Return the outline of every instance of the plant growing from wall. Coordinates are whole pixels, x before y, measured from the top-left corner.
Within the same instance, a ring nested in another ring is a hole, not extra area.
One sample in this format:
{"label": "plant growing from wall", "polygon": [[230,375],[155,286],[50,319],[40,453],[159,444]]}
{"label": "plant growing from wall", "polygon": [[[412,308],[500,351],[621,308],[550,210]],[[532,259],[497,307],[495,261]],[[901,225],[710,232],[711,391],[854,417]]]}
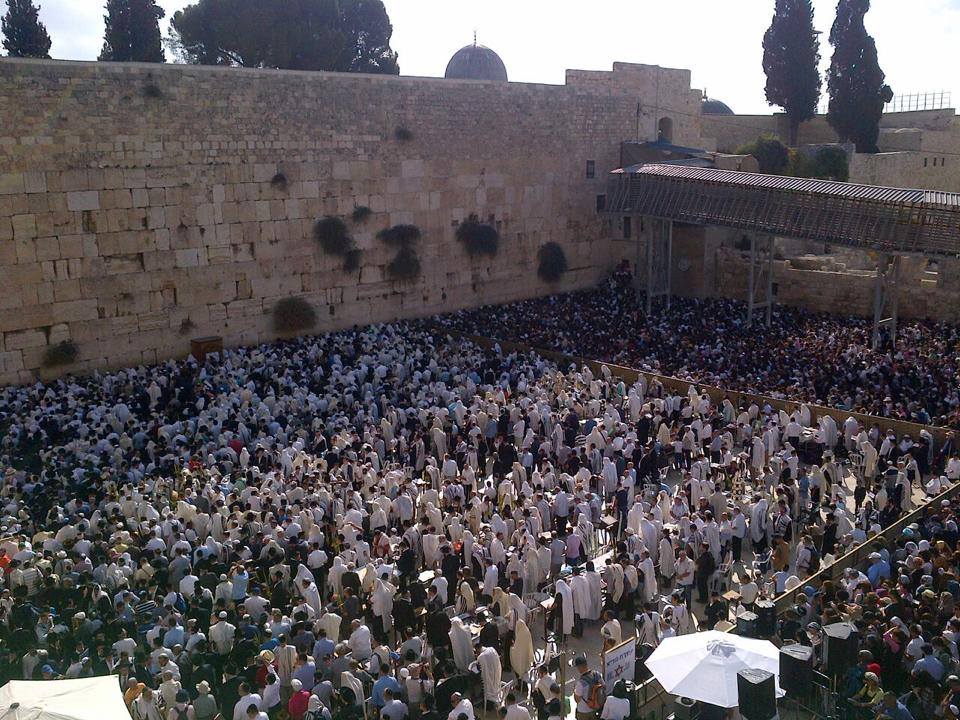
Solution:
{"label": "plant growing from wall", "polygon": [[296,333],[314,328],[317,323],[317,315],[313,307],[301,297],[291,297],[279,300],[273,308],[273,329],[279,333]]}
{"label": "plant growing from wall", "polygon": [[56,367],[73,364],[77,359],[79,355],[79,350],[76,344],[71,341],[63,341],[54,345],[48,346],[45,351],[42,360],[43,367],[48,368]]}
{"label": "plant growing from wall", "polygon": [[372,215],[372,210],[366,206],[356,206],[351,215],[353,222],[357,223],[361,223],[368,219]]}
{"label": "plant growing from wall", "polygon": [[485,255],[492,257],[497,254],[500,240],[499,234],[494,226],[480,221],[476,213],[470,215],[460,223],[456,231],[456,239],[464,244],[468,254],[475,257]]}
{"label": "plant growing from wall", "polygon": [[353,246],[353,241],[349,234],[346,224],[339,217],[327,216],[317,221],[314,228],[314,236],[320,244],[325,253],[342,257],[348,253]]}
{"label": "plant growing from wall", "polygon": [[543,282],[551,283],[555,283],[565,274],[568,269],[568,265],[564,250],[558,243],[552,241],[545,244],[539,249],[538,254],[539,263],[538,270],[538,275]]}
{"label": "plant growing from wall", "polygon": [[398,249],[397,254],[386,267],[387,276],[392,280],[407,281],[413,280],[420,276],[422,268],[416,249],[416,244],[421,237],[421,230],[415,225],[397,225],[383,230],[377,235],[378,239],[390,246]]}
{"label": "plant growing from wall", "polygon": [[401,125],[395,128],[394,136],[397,141],[402,142],[408,142],[413,140],[414,136],[413,132],[406,127]]}
{"label": "plant growing from wall", "polygon": [[143,95],[148,98],[155,99],[163,98],[163,92],[159,86],[155,83],[152,82],[147,84],[143,87]]}
{"label": "plant growing from wall", "polygon": [[196,329],[196,325],[191,318],[187,317],[181,322],[179,330],[180,335],[182,336],[190,334],[192,331]]}
{"label": "plant growing from wall", "polygon": [[287,189],[288,181],[286,175],[282,171],[276,173],[270,181],[270,186],[279,191],[284,191]]}
{"label": "plant growing from wall", "polygon": [[362,252],[355,244],[343,220],[337,217],[328,216],[315,223],[314,234],[324,251],[328,254],[342,258],[344,262],[343,269],[347,272],[352,272],[359,268]]}

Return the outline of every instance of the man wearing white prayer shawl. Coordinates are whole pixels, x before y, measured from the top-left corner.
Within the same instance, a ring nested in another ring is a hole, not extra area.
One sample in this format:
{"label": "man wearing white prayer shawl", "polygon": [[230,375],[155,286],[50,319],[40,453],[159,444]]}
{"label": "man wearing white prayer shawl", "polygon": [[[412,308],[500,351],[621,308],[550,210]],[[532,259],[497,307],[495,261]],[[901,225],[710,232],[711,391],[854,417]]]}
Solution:
{"label": "man wearing white prayer shawl", "polygon": [[455,616],[451,621],[451,628],[449,632],[454,662],[459,671],[468,674],[470,665],[475,661],[475,657],[472,640],[469,632],[464,625],[460,617]]}
{"label": "man wearing white prayer shawl", "polygon": [[375,618],[379,618],[381,625],[380,637],[386,637],[392,628],[392,614],[394,597],[396,593],[396,588],[393,584],[381,579],[377,579],[374,584],[373,591],[371,595],[371,609]]}
{"label": "man wearing white prayer shawl", "polygon": [[560,607],[554,607],[555,617],[559,619],[560,625],[558,629],[563,637],[571,635],[574,627],[575,613],[573,595],[571,590],[565,580],[558,580],[556,583],[556,594],[560,600]]}
{"label": "man wearing white prayer shawl", "polygon": [[755,551],[761,551],[765,546],[769,522],[768,515],[768,503],[766,499],[762,498],[758,495],[754,495],[754,502],[750,512],[750,535]]}
{"label": "man wearing white prayer shawl", "polygon": [[641,519],[639,526],[639,533],[655,564],[659,550],[658,545],[658,539],[661,528],[653,521],[651,513],[646,513],[645,517]]}
{"label": "man wearing white prayer shawl", "polygon": [[486,647],[478,654],[477,661],[480,671],[485,704],[492,703],[496,708],[500,703],[500,699],[502,672],[502,666],[500,656],[496,649],[492,647]]}
{"label": "man wearing white prayer shawl", "polygon": [[596,571],[593,561],[587,561],[584,576],[589,588],[589,604],[584,619],[590,621],[596,621],[600,619],[602,611],[602,581],[600,575]]}
{"label": "man wearing white prayer shawl", "polygon": [[569,586],[573,596],[573,600],[576,629],[578,633],[582,634],[582,623],[586,614],[590,608],[590,594],[589,585],[582,573],[581,568],[577,567],[569,581]]}
{"label": "man wearing white prayer shawl", "polygon": [[509,651],[510,665],[517,677],[522,679],[526,677],[532,667],[535,657],[534,648],[531,633],[525,621],[518,619],[514,633],[514,639]]}
{"label": "man wearing white prayer shawl", "polygon": [[642,600],[645,602],[652,600],[658,595],[658,588],[655,568],[653,560],[646,549],[641,554],[641,560],[638,566],[638,570],[642,575],[642,588],[641,586]]}
{"label": "man wearing white prayer shawl", "polygon": [[640,533],[640,524],[645,514],[644,505],[640,496],[636,496],[633,505],[627,513],[627,519],[626,528],[632,528],[635,533],[639,535]]}
{"label": "man wearing white prayer shawl", "polygon": [[[305,565],[301,564],[298,570],[297,584],[301,596],[306,604],[310,606],[316,616],[322,612],[322,603],[319,591],[313,579],[311,574]],[[310,577],[302,577],[298,571],[303,568]]]}

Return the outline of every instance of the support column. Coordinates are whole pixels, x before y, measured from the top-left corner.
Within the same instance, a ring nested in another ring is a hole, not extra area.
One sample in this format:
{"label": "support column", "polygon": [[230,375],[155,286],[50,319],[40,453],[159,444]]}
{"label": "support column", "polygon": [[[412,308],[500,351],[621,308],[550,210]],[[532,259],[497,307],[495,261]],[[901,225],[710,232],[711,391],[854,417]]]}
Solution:
{"label": "support column", "polygon": [[900,276],[900,256],[886,255],[878,263],[874,302],[874,324],[872,340],[872,347],[875,351],[880,346],[881,336],[881,328],[888,327],[892,345],[896,345],[898,317],[898,307]]}
{"label": "support column", "polygon": [[651,314],[654,299],[660,297],[666,297],[666,309],[670,307],[672,264],[672,245],[673,225],[672,221],[653,218],[648,218],[644,221],[647,227],[646,264],[646,315]]}
{"label": "support column", "polygon": [[[750,251],[748,281],[748,291],[747,326],[752,325],[755,310],[761,308],[765,310],[764,320],[766,327],[771,327],[772,320],[774,261],[774,239],[772,235],[765,238],[767,258],[765,280],[762,257],[758,257],[758,243],[756,235],[750,234]],[[756,298],[756,287],[761,284],[764,288],[764,299],[759,302]]]}

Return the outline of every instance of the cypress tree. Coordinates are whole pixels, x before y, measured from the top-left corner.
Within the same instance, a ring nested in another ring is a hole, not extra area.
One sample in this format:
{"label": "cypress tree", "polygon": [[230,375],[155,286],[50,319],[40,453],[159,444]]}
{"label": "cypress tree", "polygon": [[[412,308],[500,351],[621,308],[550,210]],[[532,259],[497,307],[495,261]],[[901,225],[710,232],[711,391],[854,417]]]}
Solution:
{"label": "cypress tree", "polygon": [[33,5],[33,0],[7,0],[7,12],[0,20],[0,30],[3,36],[2,45],[10,57],[50,58],[49,53],[51,45],[51,40],[44,25],[38,20],[39,8]]}
{"label": "cypress tree", "polygon": [[830,42],[834,49],[828,74],[829,109],[827,119],[842,141],[854,142],[858,153],[875,153],[878,149],[879,125],[884,105],[892,99],[892,90],[884,83],[885,75],[879,64],[875,41],[866,31],[864,18],[870,7],[870,0],[839,0],[837,15],[830,34]]}
{"label": "cypress tree", "polygon": [[796,145],[798,129],[801,122],[814,116],[820,95],[821,80],[819,73],[820,52],[818,35],[813,26],[813,9],[811,0],[776,0],[773,20],[763,39],[763,68],[767,78],[765,91],[768,104],[782,106],[789,120],[790,126],[789,145]]}
{"label": "cypress tree", "polygon": [[99,59],[103,61],[129,61],[161,63],[166,61],[161,42],[159,22],[165,15],[164,10],[156,4],[154,0],[107,0],[105,22],[106,26],[104,44]]}

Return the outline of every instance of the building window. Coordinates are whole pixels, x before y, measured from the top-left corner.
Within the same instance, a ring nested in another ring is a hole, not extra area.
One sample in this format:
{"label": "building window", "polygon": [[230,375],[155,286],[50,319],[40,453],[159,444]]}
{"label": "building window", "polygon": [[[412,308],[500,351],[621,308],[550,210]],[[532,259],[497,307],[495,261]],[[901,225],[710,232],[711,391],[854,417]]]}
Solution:
{"label": "building window", "polygon": [[586,166],[586,179],[594,179],[596,176],[596,165],[594,160],[588,160]]}
{"label": "building window", "polygon": [[924,167],[927,167],[928,165],[928,158],[924,158]]}
{"label": "building window", "polygon": [[667,117],[662,117],[658,123],[658,140],[668,143],[673,143],[673,122],[671,118]]}
{"label": "building window", "polygon": [[936,167],[937,165],[937,158],[933,158],[933,167]]}
{"label": "building window", "polygon": [[601,212],[605,210],[606,202],[606,194],[600,194],[596,196],[596,208],[597,212]]}
{"label": "building window", "polygon": [[627,240],[631,239],[632,235],[632,218],[626,215],[623,219],[623,239]]}

